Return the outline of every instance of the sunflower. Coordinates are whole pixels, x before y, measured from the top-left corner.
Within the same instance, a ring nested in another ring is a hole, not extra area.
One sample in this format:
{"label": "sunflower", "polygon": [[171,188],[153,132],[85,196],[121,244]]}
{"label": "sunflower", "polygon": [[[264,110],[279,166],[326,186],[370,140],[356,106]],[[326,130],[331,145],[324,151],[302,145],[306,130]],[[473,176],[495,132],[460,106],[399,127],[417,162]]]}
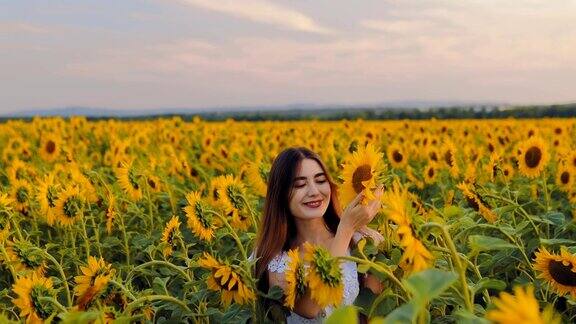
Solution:
{"label": "sunflower", "polygon": [[18,212],[26,213],[29,209],[29,205],[33,197],[33,193],[31,185],[27,181],[23,180],[17,180],[11,183],[11,197],[15,202],[14,206]]}
{"label": "sunflower", "polygon": [[217,291],[221,293],[221,301],[224,306],[227,307],[233,302],[243,305],[256,299],[256,295],[253,289],[246,285],[239,274],[229,265],[221,263],[205,251],[203,256],[198,263],[201,266],[212,271],[207,281],[208,288],[213,291]]}
{"label": "sunflower", "polygon": [[25,240],[18,240],[14,239],[13,241],[8,241],[6,248],[7,255],[10,262],[14,264],[14,270],[17,272],[27,273],[32,272],[41,277],[44,273],[46,268],[46,262],[43,256],[36,246],[30,242]]}
{"label": "sunflower", "polygon": [[570,167],[572,171],[576,173],[576,150],[574,150],[568,155],[567,162],[568,166]]}
{"label": "sunflower", "polygon": [[404,168],[407,164],[407,153],[405,149],[399,144],[398,143],[394,143],[388,147],[387,152],[387,156],[390,163],[393,168],[399,169]]}
{"label": "sunflower", "polygon": [[518,145],[517,156],[519,171],[522,175],[530,178],[534,178],[540,175],[540,174],[545,168],[549,159],[549,154],[547,146],[543,139],[535,136],[523,142]]}
{"label": "sunflower", "polygon": [[445,147],[442,152],[442,159],[445,164],[449,169],[452,176],[452,177],[456,178],[459,176],[460,170],[458,166],[458,165],[456,157],[457,150],[455,144],[450,141],[445,142]]}
{"label": "sunflower", "polygon": [[226,216],[231,220],[230,222],[233,227],[237,229],[244,230],[248,229],[250,225],[250,219],[247,217],[245,208],[247,203],[246,199],[247,193],[244,184],[237,178],[231,175],[226,175],[217,182],[216,190],[218,199],[217,201],[219,206],[221,206]]}
{"label": "sunflower", "polygon": [[348,205],[359,193],[364,191],[365,197],[361,203],[365,204],[374,198],[373,189],[377,187],[377,182],[381,176],[384,168],[381,155],[373,145],[369,144],[364,148],[360,147],[350,156],[346,160],[343,166],[342,176],[344,181],[341,186],[342,202],[344,206]]}
{"label": "sunflower", "polygon": [[114,274],[114,269],[111,269],[111,264],[107,264],[102,258],[98,259],[92,256],[89,256],[87,266],[81,266],[80,269],[83,275],[76,276],[75,279],[76,285],[74,288],[75,295],[78,296],[77,302],[79,310],[84,310],[88,308],[90,303],[104,291],[109,281]]}
{"label": "sunflower", "polygon": [[384,192],[381,199],[383,208],[382,209],[385,215],[392,221],[398,225],[406,225],[410,226],[411,222],[411,218],[407,208],[407,204],[409,204],[408,190],[402,187],[398,181],[395,181],[392,186],[392,189]]}
{"label": "sunflower", "polygon": [[41,214],[45,217],[48,224],[52,226],[55,222],[55,212],[56,202],[58,198],[58,192],[61,184],[55,183],[55,179],[54,174],[50,173],[40,183],[38,187],[37,199],[40,205],[40,210]]}
{"label": "sunflower", "polygon": [[186,195],[187,205],[183,209],[187,217],[187,224],[191,231],[200,238],[209,242],[214,238],[214,225],[212,220],[212,216],[207,209],[208,206],[203,201],[199,192],[191,192]]}
{"label": "sunflower", "polygon": [[398,227],[397,232],[400,238],[400,244],[404,251],[398,265],[408,274],[424,270],[430,268],[432,265],[434,258],[430,252],[419,239],[415,237],[411,227],[404,225]]}
{"label": "sunflower", "polygon": [[9,216],[12,211],[12,207],[14,200],[8,197],[8,195],[4,193],[0,193],[0,244],[2,244],[8,236],[10,232],[10,225]]}
{"label": "sunflower", "polygon": [[27,276],[18,278],[12,288],[17,297],[13,302],[20,310],[20,317],[26,317],[26,323],[42,323],[54,313],[58,311],[51,302],[43,300],[41,297],[56,298],[56,293],[53,289],[53,284],[50,278],[45,278],[34,273]]}
{"label": "sunflower", "polygon": [[250,184],[254,189],[257,194],[262,197],[266,197],[267,187],[267,183],[271,166],[267,161],[262,160],[262,156],[257,156],[254,162],[249,163],[247,168],[247,172],[248,180]]}
{"label": "sunflower", "polygon": [[44,161],[51,162],[58,158],[61,148],[61,142],[59,138],[53,134],[48,134],[42,136],[40,143],[39,152],[40,156]]}
{"label": "sunflower", "polygon": [[438,172],[438,168],[437,168],[435,163],[432,162],[428,164],[424,170],[423,174],[424,180],[426,184],[431,184],[435,183],[437,178]]}
{"label": "sunflower", "polygon": [[562,165],[558,167],[556,178],[556,183],[561,190],[567,192],[571,190],[574,184],[574,176],[572,171],[569,167],[565,165]]}
{"label": "sunflower", "polygon": [[502,165],[501,172],[503,177],[505,181],[510,181],[514,176],[515,170],[512,164],[508,163],[506,163]]}
{"label": "sunflower", "polygon": [[308,285],[311,294],[311,298],[321,307],[325,307],[331,305],[339,305],[343,297],[343,277],[338,259],[332,257],[326,248],[319,246],[315,246],[307,242],[304,245],[305,254],[304,259],[309,265],[306,276],[308,279]]}
{"label": "sunflower", "polygon": [[35,173],[32,166],[23,161],[18,159],[14,159],[7,168],[7,176],[10,182],[14,182],[20,180],[26,180],[35,175]]}
{"label": "sunflower", "polygon": [[55,214],[60,224],[65,226],[72,225],[83,216],[82,214],[85,201],[83,196],[80,194],[80,190],[78,186],[75,185],[65,188],[56,201],[55,206]]}
{"label": "sunflower", "polygon": [[548,305],[541,313],[538,301],[534,295],[534,289],[531,285],[524,288],[517,285],[514,289],[514,295],[506,292],[502,292],[499,297],[493,300],[494,308],[488,311],[486,315],[487,319],[494,322],[503,324],[512,323],[541,324],[557,324],[561,323],[561,317],[554,312],[552,305]]}
{"label": "sunflower", "polygon": [[163,255],[166,257],[172,255],[173,251],[177,246],[176,240],[180,240],[181,234],[179,228],[181,224],[177,216],[173,216],[170,220],[166,225],[163,231],[161,241],[164,245],[163,251]]}
{"label": "sunflower", "polygon": [[492,211],[482,198],[482,197],[476,194],[474,190],[474,185],[467,183],[463,182],[457,185],[457,186],[462,192],[470,207],[481,214],[489,223],[493,223],[497,220],[497,215]]}
{"label": "sunflower", "polygon": [[157,176],[153,175],[150,174],[145,177],[146,184],[149,191],[152,192],[157,193],[161,191],[161,184],[160,180]]}
{"label": "sunflower", "polygon": [[122,189],[128,196],[132,201],[139,201],[142,197],[142,191],[141,186],[139,182],[138,176],[136,175],[131,163],[122,162],[120,167],[116,169],[116,174],[119,183]]}
{"label": "sunflower", "polygon": [[294,308],[295,300],[300,297],[304,295],[306,288],[305,268],[301,258],[300,257],[299,248],[296,248],[288,251],[288,255],[289,259],[288,264],[285,275],[286,281],[286,289],[285,293],[286,295],[284,305],[292,309]]}
{"label": "sunflower", "polygon": [[576,256],[568,252],[565,248],[561,248],[561,254],[551,254],[546,248],[542,247],[536,254],[534,269],[540,272],[538,278],[544,279],[552,288],[558,294],[562,296],[568,293],[570,293],[573,298],[576,298]]}

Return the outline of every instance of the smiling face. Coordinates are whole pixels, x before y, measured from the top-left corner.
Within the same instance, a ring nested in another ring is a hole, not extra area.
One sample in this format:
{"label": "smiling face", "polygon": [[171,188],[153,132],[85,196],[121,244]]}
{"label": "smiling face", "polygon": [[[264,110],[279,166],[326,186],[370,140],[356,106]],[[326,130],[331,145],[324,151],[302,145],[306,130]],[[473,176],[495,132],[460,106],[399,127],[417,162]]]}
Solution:
{"label": "smiling face", "polygon": [[294,217],[301,219],[306,219],[321,218],[326,211],[330,202],[331,192],[330,184],[324,171],[318,163],[318,162],[312,159],[303,159],[298,170],[293,182],[292,190],[289,205],[290,211]]}

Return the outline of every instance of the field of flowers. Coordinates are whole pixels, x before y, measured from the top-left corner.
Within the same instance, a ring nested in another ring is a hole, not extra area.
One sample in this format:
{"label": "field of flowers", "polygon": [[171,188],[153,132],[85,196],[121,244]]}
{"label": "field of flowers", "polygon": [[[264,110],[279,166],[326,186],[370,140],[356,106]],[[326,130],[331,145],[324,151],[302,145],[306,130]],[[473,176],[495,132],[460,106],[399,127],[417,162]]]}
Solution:
{"label": "field of flowers", "polygon": [[[371,272],[382,280],[385,288],[379,296],[363,288],[353,307],[339,307],[328,321],[353,322],[361,312],[373,323],[570,323],[576,320],[576,119],[513,120],[338,121],[258,122],[206,122],[197,118],[189,123],[177,118],[142,121],[88,121],[80,116],[69,119],[39,117],[28,122],[14,120],[0,124],[0,322],[61,323],[147,322],[242,323],[250,320],[259,323],[278,318],[293,305],[293,299],[308,286],[314,286],[316,300],[322,305],[339,304],[343,282],[337,266],[343,258],[333,258],[320,247],[307,246],[306,262],[312,264],[306,271],[294,252],[287,292],[273,286],[268,292],[258,292],[252,270],[255,263],[250,258],[266,192],[266,179],[273,159],[284,147],[306,146],[319,154],[338,183],[341,200],[344,204],[363,189],[368,195],[379,182],[384,182],[383,208],[370,225],[386,238],[378,247],[369,239],[362,239],[348,259],[357,261],[359,273]],[[268,308],[256,301],[266,298]]]}

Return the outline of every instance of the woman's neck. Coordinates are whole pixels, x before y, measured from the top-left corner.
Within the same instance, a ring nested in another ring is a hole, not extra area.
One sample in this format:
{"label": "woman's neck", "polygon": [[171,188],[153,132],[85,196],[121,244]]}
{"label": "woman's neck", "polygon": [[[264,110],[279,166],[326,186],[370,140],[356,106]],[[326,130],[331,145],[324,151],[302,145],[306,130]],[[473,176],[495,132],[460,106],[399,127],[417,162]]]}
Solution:
{"label": "woman's neck", "polygon": [[316,218],[314,219],[304,220],[300,219],[296,219],[295,223],[297,230],[297,234],[295,242],[295,246],[300,246],[306,242],[323,246],[327,246],[333,238],[334,234],[330,232],[324,222],[323,218]]}

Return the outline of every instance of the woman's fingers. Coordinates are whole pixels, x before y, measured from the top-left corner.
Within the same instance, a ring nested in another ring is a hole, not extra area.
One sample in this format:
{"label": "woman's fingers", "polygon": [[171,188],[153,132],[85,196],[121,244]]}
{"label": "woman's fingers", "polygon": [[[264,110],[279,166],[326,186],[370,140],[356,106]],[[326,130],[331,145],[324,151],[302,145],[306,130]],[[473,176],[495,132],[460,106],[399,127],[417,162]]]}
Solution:
{"label": "woman's fingers", "polygon": [[346,208],[346,209],[350,209],[353,208],[358,205],[364,196],[364,192],[362,191],[350,202]]}

